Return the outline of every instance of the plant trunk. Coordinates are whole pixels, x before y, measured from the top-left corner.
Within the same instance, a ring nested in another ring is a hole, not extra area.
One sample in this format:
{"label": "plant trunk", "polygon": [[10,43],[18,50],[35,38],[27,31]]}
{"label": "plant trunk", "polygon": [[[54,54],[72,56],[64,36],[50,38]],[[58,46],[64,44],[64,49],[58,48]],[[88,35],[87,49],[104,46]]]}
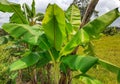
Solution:
{"label": "plant trunk", "polygon": [[22,72],[23,71],[19,70],[18,75],[18,77],[16,81],[16,84],[22,84],[23,83],[22,78]]}
{"label": "plant trunk", "polygon": [[61,77],[59,81],[59,84],[67,84],[67,78],[66,73],[65,75],[62,71],[61,73]]}
{"label": "plant trunk", "polygon": [[40,81],[41,84],[45,84],[44,81],[45,81],[44,76],[42,71],[44,70],[40,69],[39,71]]}
{"label": "plant trunk", "polygon": [[51,76],[50,78],[51,74],[51,66],[53,65],[49,64],[46,66],[47,74],[47,84],[51,84]]}
{"label": "plant trunk", "polygon": [[59,84],[60,72],[60,66],[58,65],[61,65],[57,62],[55,63],[53,69],[54,67],[53,77],[54,75],[53,80],[54,78],[54,84]]}
{"label": "plant trunk", "polygon": [[97,4],[99,0],[91,0],[91,1],[87,8],[82,20],[80,27],[81,28],[90,21],[90,19],[94,11]]}
{"label": "plant trunk", "polygon": [[33,71],[33,75],[32,84],[37,84],[37,72],[35,68]]}
{"label": "plant trunk", "polygon": [[69,69],[67,69],[67,73],[66,74],[62,72],[61,73],[61,77],[59,81],[59,84],[71,84],[72,79],[71,76],[72,78],[71,74],[71,70]]}

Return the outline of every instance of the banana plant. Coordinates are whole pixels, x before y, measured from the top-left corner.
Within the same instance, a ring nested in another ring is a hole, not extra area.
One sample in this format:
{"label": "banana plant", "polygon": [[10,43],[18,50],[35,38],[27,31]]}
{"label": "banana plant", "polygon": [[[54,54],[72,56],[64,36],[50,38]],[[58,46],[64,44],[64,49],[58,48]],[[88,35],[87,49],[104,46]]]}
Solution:
{"label": "banana plant", "polygon": [[32,8],[28,7],[30,6],[25,3],[24,3],[22,7],[23,7],[24,12],[26,19],[29,23],[31,25],[33,25],[37,23],[38,20],[39,22],[43,19],[44,15],[43,13],[36,13],[35,5],[35,1],[33,0],[31,7]]}
{"label": "banana plant", "polygon": [[[115,20],[120,16],[120,14],[117,8],[103,15],[88,23],[79,30],[76,31],[76,32],[67,42],[65,41],[69,33],[66,33],[66,27],[70,28],[69,27],[67,22],[66,24],[66,20],[65,13],[60,7],[55,4],[49,4],[49,5],[46,10],[44,17],[42,21],[42,25],[21,23],[15,22],[17,23],[12,22],[3,24],[3,29],[16,39],[21,40],[27,44],[29,45],[27,53],[26,51],[19,60],[17,60],[10,65],[9,69],[11,72],[27,68],[29,68],[33,65],[36,69],[40,69],[43,67],[50,65],[51,72],[47,72],[48,75],[49,73],[50,79],[49,84],[68,84],[70,83],[72,79],[70,78],[75,78],[79,80],[85,80],[90,82],[84,82],[87,84],[92,84],[96,83],[98,84],[102,84],[101,82],[89,76],[86,72],[95,65],[100,65],[112,72],[118,74],[118,82],[120,82],[120,67],[100,59],[97,57],[92,56],[88,54],[89,55],[84,55],[72,54],[72,53],[78,45],[79,46],[84,46],[88,44],[93,40],[98,38],[101,32]],[[7,4],[9,4],[6,6],[17,5],[12,3],[12,4],[5,1],[0,1],[1,2],[1,6],[0,7],[3,7]],[[75,77],[71,77],[70,73],[75,72],[73,71],[77,71],[79,72]],[[8,11],[9,13],[8,9],[3,9],[1,8],[0,10],[7,12]],[[34,12],[33,17],[35,13],[35,11],[34,6],[32,10]],[[27,22],[29,21],[26,17],[25,21]],[[16,13],[14,10],[10,12]],[[68,24],[72,25],[72,22]],[[41,82],[42,84],[42,81],[38,81],[36,82]],[[43,84],[44,84],[46,80],[45,79]],[[33,1],[33,6],[34,4],[34,0]]]}

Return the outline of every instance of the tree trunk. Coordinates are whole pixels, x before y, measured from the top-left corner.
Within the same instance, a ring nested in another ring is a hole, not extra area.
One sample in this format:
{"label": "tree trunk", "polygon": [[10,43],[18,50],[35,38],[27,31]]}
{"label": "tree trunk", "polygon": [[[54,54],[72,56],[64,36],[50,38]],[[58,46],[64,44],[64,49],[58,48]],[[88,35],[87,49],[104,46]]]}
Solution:
{"label": "tree trunk", "polygon": [[82,20],[80,27],[81,28],[87,23],[89,22],[92,15],[99,0],[91,0],[91,1],[87,8]]}

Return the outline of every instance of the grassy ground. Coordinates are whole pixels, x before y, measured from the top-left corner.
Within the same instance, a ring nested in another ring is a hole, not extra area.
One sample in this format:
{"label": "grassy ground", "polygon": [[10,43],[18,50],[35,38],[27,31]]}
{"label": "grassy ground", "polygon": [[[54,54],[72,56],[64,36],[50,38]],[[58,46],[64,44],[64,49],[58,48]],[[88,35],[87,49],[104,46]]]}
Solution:
{"label": "grassy ground", "polygon": [[119,63],[120,57],[120,36],[118,33],[117,35],[111,36],[105,36],[97,41],[94,42],[95,46],[95,50],[96,54],[99,58],[104,59],[113,63],[119,66],[120,66],[120,61]]}
{"label": "grassy ground", "polygon": [[[98,57],[102,59],[110,62],[120,67],[120,34],[116,34],[118,35],[110,36],[104,36],[100,39],[93,42],[95,46],[95,52]],[[105,84],[117,84],[116,77],[116,75],[106,70],[99,66],[98,69],[91,69],[89,72],[90,74],[100,80]]]}
{"label": "grassy ground", "polygon": [[7,70],[10,63],[10,52],[12,51],[4,49],[12,44],[9,43],[8,44],[0,45],[0,84],[6,84],[6,81],[8,81],[9,77]]}

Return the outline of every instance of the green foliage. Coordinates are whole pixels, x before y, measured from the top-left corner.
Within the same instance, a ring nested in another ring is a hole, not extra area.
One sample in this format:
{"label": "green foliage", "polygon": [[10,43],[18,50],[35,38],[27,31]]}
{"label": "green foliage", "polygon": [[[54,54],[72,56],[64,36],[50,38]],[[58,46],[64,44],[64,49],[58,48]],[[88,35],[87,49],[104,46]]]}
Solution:
{"label": "green foliage", "polygon": [[50,43],[51,43],[52,46],[58,50],[60,50],[62,45],[65,38],[65,18],[64,11],[61,9],[55,4],[53,5],[49,5],[46,11],[45,17],[44,18],[42,22],[42,24],[44,28],[45,33],[47,37],[48,38]]}
{"label": "green foliage", "polygon": [[75,71],[79,70],[83,73],[85,73],[94,65],[95,65],[98,60],[99,59],[94,57],[88,56],[82,56],[74,55],[70,55],[62,58],[63,59],[62,62],[63,63],[68,66],[71,70],[75,70]]}
{"label": "green foliage", "polygon": [[35,0],[33,0],[32,5],[32,11],[34,17],[36,14],[35,4]]}
{"label": "green foliage", "polygon": [[[10,65],[10,71],[13,71],[21,69],[26,68],[37,63],[39,61],[40,57],[38,53],[32,53],[34,52],[31,53],[27,52],[29,53],[25,53],[25,55],[22,59],[18,60]],[[19,66],[18,67],[18,65],[19,65]]]}
{"label": "green foliage", "polygon": [[120,69],[117,76],[117,81],[120,82]]}
{"label": "green foliage", "polygon": [[45,38],[43,34],[45,32],[42,31],[42,27],[38,25],[31,26],[23,24],[15,24],[11,23],[7,23],[2,26],[5,31],[9,33],[9,34],[15,38],[20,38],[24,41],[32,45],[39,45],[40,48],[44,49],[48,49],[49,48],[49,44]]}
{"label": "green foliage", "polygon": [[35,5],[35,1],[33,0],[32,5],[31,4],[32,9],[30,9],[30,8],[26,3],[24,4],[23,5],[24,12],[26,16],[26,19],[30,20],[28,19],[36,17],[36,12]]}
{"label": "green foliage", "polygon": [[0,3],[0,11],[5,12],[13,13],[12,17],[11,15],[10,22],[13,23],[22,23],[27,24],[28,23],[21,9],[21,6],[18,4],[9,2],[6,0],[1,0]]}
{"label": "green foliage", "polygon": [[14,12],[14,11],[10,6],[10,4],[14,6],[19,7],[19,5],[9,2],[6,0],[1,0],[0,3],[0,10],[3,12]]}
{"label": "green foliage", "polygon": [[65,13],[66,17],[68,20],[73,26],[75,30],[79,30],[78,29],[80,26],[80,18],[81,20],[80,15],[80,11],[78,7],[78,6],[75,5],[71,5],[67,10]]}
{"label": "green foliage", "polygon": [[0,45],[5,44],[9,41],[8,40],[6,36],[1,36],[0,39]]}
{"label": "green foliage", "polygon": [[8,32],[9,34],[15,38],[21,38],[22,36],[22,39],[26,42],[31,43],[29,44],[34,44],[34,45],[38,43],[38,40],[41,34],[42,36],[43,32],[40,31],[40,26],[32,26],[21,24],[5,23],[7,24],[5,24],[2,26],[4,30]]}
{"label": "green foliage", "polygon": [[[104,29],[108,26],[116,19],[120,16],[119,15],[118,11],[119,13],[118,8],[115,9],[99,17],[85,25],[83,28],[89,35],[91,39],[93,39],[98,38],[101,32],[103,32]],[[108,20],[108,18],[109,18],[109,19]]]}
{"label": "green foliage", "polygon": [[[43,33],[38,30],[40,30],[40,26],[31,26],[22,24],[18,24],[8,23],[9,24],[5,24],[2,26],[4,29],[5,30],[10,34],[11,34],[11,36],[15,37],[13,38],[18,38],[22,37],[23,40],[31,44],[35,44],[33,45],[37,44],[39,36],[43,34]],[[37,31],[39,32],[36,32]]]}
{"label": "green foliage", "polygon": [[48,52],[43,52],[45,53],[39,53],[40,57],[40,58],[37,64],[36,63],[36,67],[43,67],[51,61],[51,60],[50,56]]}

